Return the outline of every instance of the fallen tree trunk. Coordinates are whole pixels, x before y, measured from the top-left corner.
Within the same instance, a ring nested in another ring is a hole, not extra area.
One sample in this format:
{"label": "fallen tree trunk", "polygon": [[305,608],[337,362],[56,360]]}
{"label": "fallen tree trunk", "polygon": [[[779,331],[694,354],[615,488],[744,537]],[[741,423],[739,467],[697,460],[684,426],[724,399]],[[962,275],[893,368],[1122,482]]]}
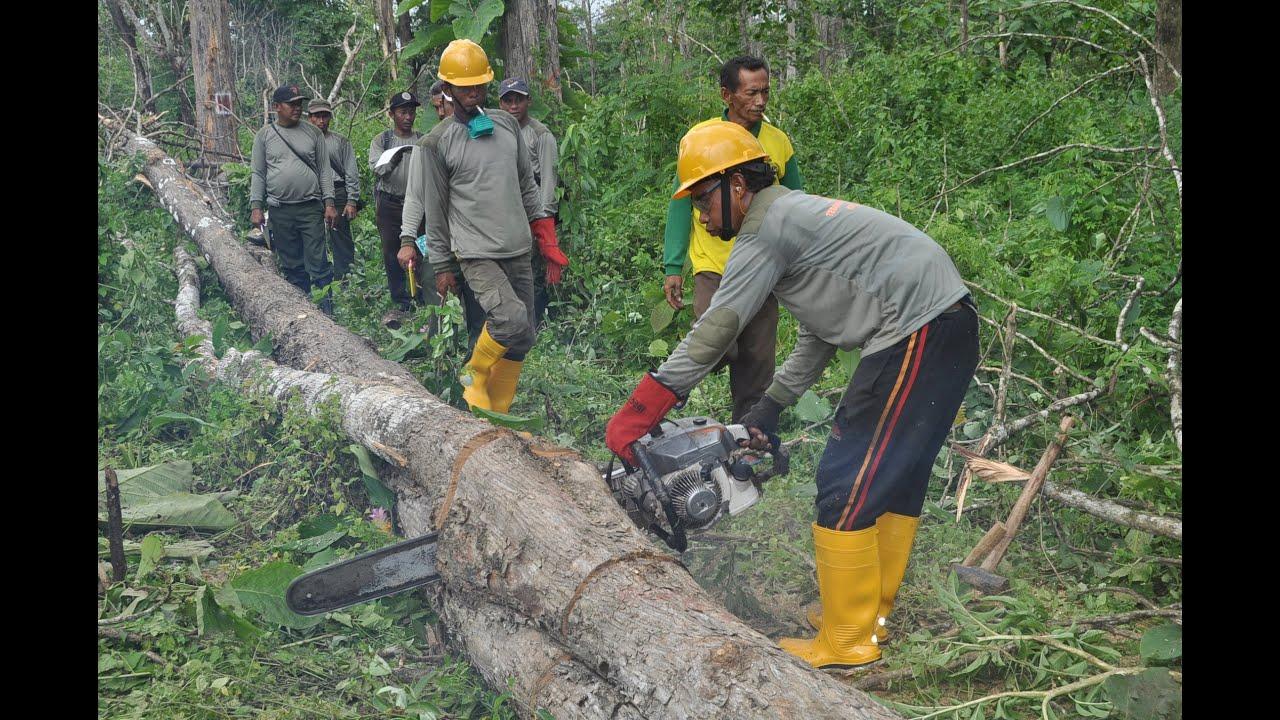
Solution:
{"label": "fallen tree trunk", "polygon": [[[209,258],[218,275],[229,271],[237,289],[227,293],[257,334],[271,331],[285,361],[326,372],[303,372],[264,362],[260,355],[229,350],[212,364],[215,375],[224,382],[261,387],[277,398],[296,396],[311,410],[336,397],[345,432],[383,458],[406,467],[410,482],[395,482],[402,524],[410,536],[439,528],[440,600],[446,625],[490,682],[513,677],[522,708],[546,707],[559,717],[600,717],[592,708],[614,717],[897,718],[866,695],[808,667],[744,624],[709,597],[672,555],[657,550],[616,505],[593,467],[570,453],[550,453],[445,404],[387,364],[360,339],[328,321],[284,281],[251,259],[195,188],[152,142],[131,136],[128,150],[146,154],[146,173],[158,195]],[[516,633],[532,649],[526,657],[551,658],[546,666],[511,658],[508,643]]]}

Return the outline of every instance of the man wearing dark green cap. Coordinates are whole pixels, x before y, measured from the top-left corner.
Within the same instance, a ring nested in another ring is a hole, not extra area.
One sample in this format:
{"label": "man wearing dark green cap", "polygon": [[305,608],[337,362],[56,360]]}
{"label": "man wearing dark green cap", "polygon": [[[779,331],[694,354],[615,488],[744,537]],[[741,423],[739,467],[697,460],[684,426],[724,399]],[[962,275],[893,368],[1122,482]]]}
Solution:
{"label": "man wearing dark green cap", "polygon": [[[254,138],[251,160],[251,223],[259,227],[265,223],[264,206],[270,206],[271,216],[269,228],[273,248],[284,278],[304,292],[328,287],[332,279],[332,270],[325,247],[325,226],[335,223],[338,214],[334,204],[333,174],[323,133],[310,123],[300,123],[304,98],[295,84],[276,88],[273,98],[276,121],[262,128]],[[327,294],[320,302],[321,309],[328,314],[332,314],[332,298]]]}
{"label": "man wearing dark green cap", "polygon": [[333,275],[335,280],[341,280],[347,275],[354,260],[354,244],[349,222],[357,215],[360,196],[359,172],[353,147],[346,137],[328,129],[332,119],[332,106],[326,99],[315,99],[308,104],[308,121],[323,132],[334,177],[335,206],[344,206],[329,234],[333,260]]}

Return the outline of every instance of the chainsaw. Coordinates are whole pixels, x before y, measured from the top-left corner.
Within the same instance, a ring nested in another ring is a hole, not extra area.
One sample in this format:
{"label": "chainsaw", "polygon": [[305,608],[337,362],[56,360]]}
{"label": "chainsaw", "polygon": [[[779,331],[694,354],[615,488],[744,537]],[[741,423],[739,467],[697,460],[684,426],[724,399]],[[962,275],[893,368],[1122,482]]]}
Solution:
{"label": "chainsaw", "polygon": [[[789,471],[789,455],[776,436],[769,436],[770,450],[760,451],[740,447],[737,441],[750,439],[743,425],[724,425],[706,417],[693,417],[663,422],[632,445],[636,466],[624,462],[616,469],[611,461],[601,477],[618,503],[638,527],[650,531],[680,553],[687,549],[688,535],[704,532],[726,517],[738,515],[756,504],[763,496],[762,482]],[[286,605],[301,615],[316,615],[422,586],[439,579],[436,562],[437,533],[430,533],[342,561],[295,578],[286,591]],[[763,467],[765,453],[771,457],[768,467]]]}

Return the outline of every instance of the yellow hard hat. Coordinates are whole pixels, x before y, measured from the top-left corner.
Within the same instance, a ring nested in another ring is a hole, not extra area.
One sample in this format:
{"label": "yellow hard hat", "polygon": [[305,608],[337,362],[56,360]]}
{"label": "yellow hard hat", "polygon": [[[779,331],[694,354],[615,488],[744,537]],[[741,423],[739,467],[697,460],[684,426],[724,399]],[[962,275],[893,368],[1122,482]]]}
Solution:
{"label": "yellow hard hat", "polygon": [[471,86],[484,84],[492,80],[494,75],[485,52],[476,42],[465,39],[458,39],[449,43],[441,55],[438,78],[455,86]]}
{"label": "yellow hard hat", "polygon": [[677,173],[680,184],[672,199],[680,199],[688,195],[690,187],[706,177],[742,163],[768,156],[758,141],[750,132],[737,123],[721,121],[699,126],[689,131],[680,141],[677,165]]}

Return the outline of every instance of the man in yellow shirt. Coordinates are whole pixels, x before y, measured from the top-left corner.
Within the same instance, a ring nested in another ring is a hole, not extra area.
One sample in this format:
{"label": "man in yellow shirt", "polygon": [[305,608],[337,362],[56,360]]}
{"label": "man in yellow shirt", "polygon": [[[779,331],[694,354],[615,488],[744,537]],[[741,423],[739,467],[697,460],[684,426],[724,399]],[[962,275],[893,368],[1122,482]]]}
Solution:
{"label": "man in yellow shirt", "polygon": [[[726,237],[713,237],[702,225],[689,197],[670,201],[664,239],[664,292],[668,303],[676,310],[683,308],[683,267],[687,256],[692,267],[694,282],[694,317],[695,323],[707,308],[720,283],[734,240],[729,223],[722,223]],[[697,124],[694,128],[725,120],[739,124],[755,136],[768,155],[778,182],[789,189],[803,190],[803,181],[787,134],[765,120],[764,113],[769,97],[769,71],[764,59],[741,55],[725,63],[720,72],[721,96],[727,107],[723,114]],[[776,298],[770,294],[759,311],[743,328],[735,343],[724,356],[722,363],[729,366],[734,422],[738,421],[761,397],[772,381],[775,365],[778,307]]]}

